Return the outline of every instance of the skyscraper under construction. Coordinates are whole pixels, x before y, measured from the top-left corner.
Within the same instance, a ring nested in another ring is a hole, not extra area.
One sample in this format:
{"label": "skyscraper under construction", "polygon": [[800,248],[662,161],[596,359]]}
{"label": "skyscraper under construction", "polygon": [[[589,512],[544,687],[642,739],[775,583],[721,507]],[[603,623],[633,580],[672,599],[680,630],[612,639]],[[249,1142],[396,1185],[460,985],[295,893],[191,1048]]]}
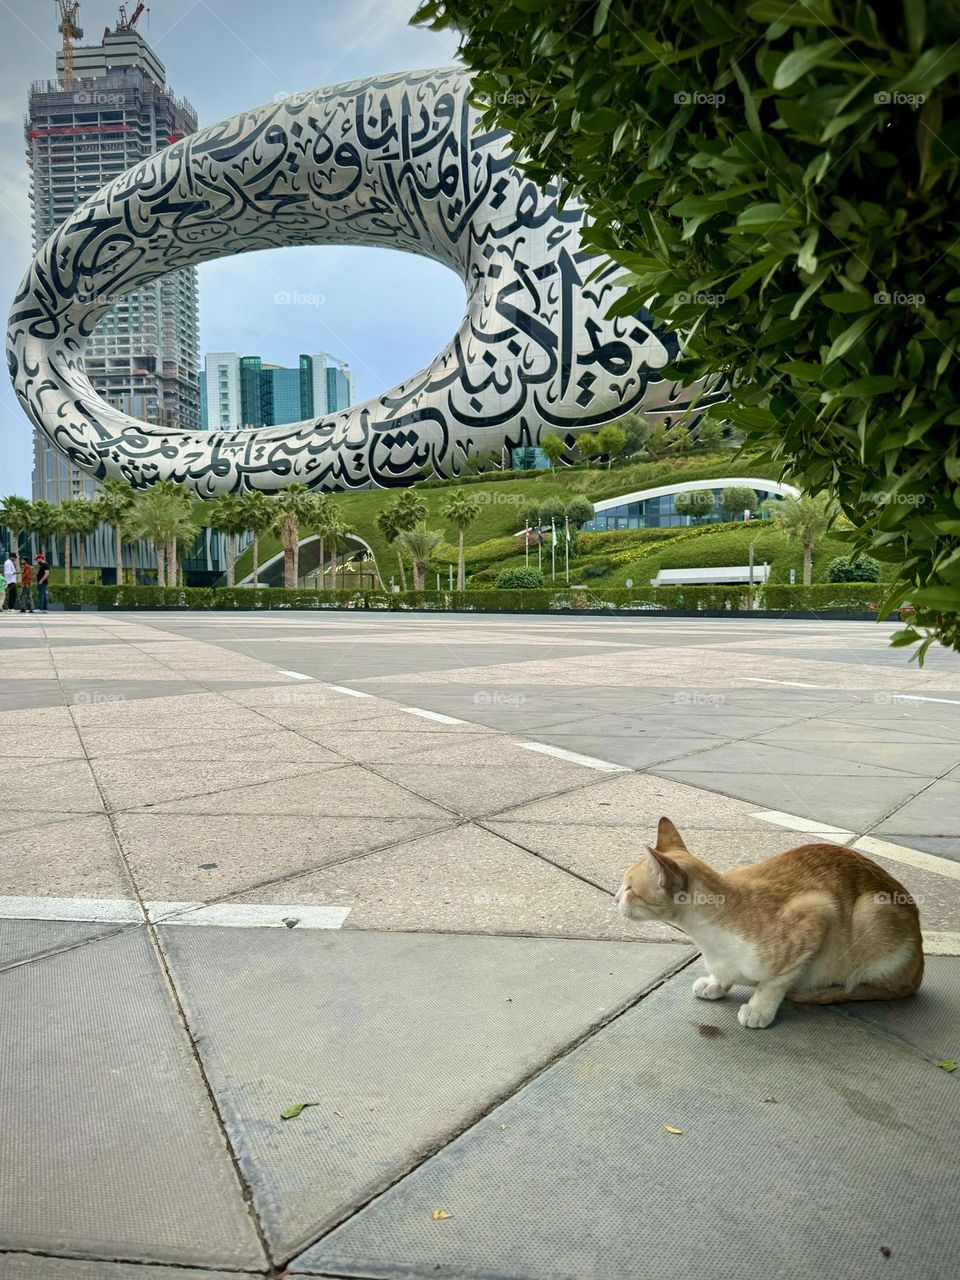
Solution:
{"label": "skyscraper under construction", "polygon": [[[79,203],[139,161],[197,128],[196,113],[188,102],[176,98],[166,86],[164,66],[136,27],[145,9],[140,3],[129,17],[121,5],[117,26],[105,30],[100,44],[80,45],[79,3],[59,0],[62,48],[57,57],[57,79],[32,85],[26,124],[27,159],[30,166],[34,249],[38,248]],[[195,268],[183,268],[122,297],[98,323],[87,346],[86,367],[94,388],[113,406],[152,423],[195,429],[200,426],[198,288]],[[92,491],[95,483],[36,433],[34,449],[33,497],[55,502]]]}

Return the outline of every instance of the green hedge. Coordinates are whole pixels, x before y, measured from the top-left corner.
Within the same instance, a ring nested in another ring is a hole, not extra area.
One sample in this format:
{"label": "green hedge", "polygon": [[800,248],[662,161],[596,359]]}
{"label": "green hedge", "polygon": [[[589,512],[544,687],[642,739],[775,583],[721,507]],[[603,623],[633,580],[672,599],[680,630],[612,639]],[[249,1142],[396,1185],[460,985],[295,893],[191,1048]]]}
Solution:
{"label": "green hedge", "polygon": [[[745,607],[746,586],[679,586],[626,589],[596,589],[588,587],[468,591],[428,591],[416,592],[287,590],[275,588],[162,588],[146,586],[56,586],[50,590],[50,601],[68,606],[88,605],[103,608],[137,609],[142,607],[208,610],[344,609],[509,612],[593,611],[634,612],[661,608],[694,611],[739,609]],[[874,584],[854,583],[850,584],[818,584],[810,587],[777,585],[764,588],[761,599],[763,608],[802,611],[839,608],[862,613],[876,606],[883,592]]]}

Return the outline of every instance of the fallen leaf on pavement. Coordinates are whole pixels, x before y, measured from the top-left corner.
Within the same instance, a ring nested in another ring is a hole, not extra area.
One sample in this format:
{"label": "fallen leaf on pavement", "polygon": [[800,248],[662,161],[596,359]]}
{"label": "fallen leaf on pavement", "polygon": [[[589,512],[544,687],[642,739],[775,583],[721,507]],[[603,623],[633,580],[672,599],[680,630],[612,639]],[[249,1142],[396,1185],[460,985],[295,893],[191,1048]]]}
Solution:
{"label": "fallen leaf on pavement", "polygon": [[344,1117],[345,1113],[340,1110],[335,1110],[333,1114],[339,1117]]}
{"label": "fallen leaf on pavement", "polygon": [[671,1134],[678,1135],[683,1135],[684,1131],[682,1129],[666,1124],[663,1125],[665,1131]]}
{"label": "fallen leaf on pavement", "polygon": [[763,1100],[766,1103],[777,1103],[778,1099],[774,1097],[768,1097]]}
{"label": "fallen leaf on pavement", "polygon": [[298,1103],[292,1105],[281,1112],[281,1119],[284,1120],[295,1118],[301,1114],[304,1109],[308,1107],[321,1105],[320,1103],[312,1101],[307,1101]]}
{"label": "fallen leaf on pavement", "polygon": [[943,1060],[937,1064],[941,1069],[947,1072],[952,1072],[957,1069],[958,1063],[952,1060]]}
{"label": "fallen leaf on pavement", "polygon": [[453,1216],[452,1212],[447,1211],[443,1209],[435,1209],[432,1213],[433,1220],[438,1221],[448,1219]]}

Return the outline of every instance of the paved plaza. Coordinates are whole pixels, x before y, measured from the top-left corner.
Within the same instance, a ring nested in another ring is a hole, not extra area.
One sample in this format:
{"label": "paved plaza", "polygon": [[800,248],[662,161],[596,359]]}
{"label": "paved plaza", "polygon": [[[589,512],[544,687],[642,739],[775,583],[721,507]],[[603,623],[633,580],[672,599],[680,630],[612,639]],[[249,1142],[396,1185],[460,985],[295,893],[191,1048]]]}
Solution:
{"label": "paved plaza", "polygon": [[[0,1135],[0,1277],[22,1280],[219,1280],[240,1275],[495,1280],[742,1280],[954,1276],[958,1251],[960,1073],[943,1068],[960,1057],[960,657],[935,649],[922,669],[888,646],[887,624],[721,619],[430,616],[369,613],[83,613],[0,617],[0,752],[6,763],[0,846]],[[784,1008],[772,1029],[748,1032],[736,1023],[741,991],[714,1005],[692,998],[698,953],[667,926],[626,922],[612,903],[624,868],[650,842],[661,814],[672,817],[693,851],[723,871],[819,838],[861,849],[890,870],[919,900],[928,956],[925,986],[913,1001]]]}

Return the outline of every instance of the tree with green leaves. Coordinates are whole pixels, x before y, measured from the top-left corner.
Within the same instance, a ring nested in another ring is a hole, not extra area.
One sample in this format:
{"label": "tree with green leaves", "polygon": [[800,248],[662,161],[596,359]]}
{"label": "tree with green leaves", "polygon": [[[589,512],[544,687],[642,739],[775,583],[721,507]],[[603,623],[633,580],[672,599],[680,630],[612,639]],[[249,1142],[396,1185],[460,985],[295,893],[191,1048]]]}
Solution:
{"label": "tree with green leaves", "polygon": [[414,577],[414,589],[420,591],[424,590],[425,572],[430,557],[443,540],[443,536],[440,531],[428,529],[426,525],[422,523],[399,533],[399,542],[411,557]]}
{"label": "tree with green leaves", "polygon": [[[390,505],[397,534],[410,531],[426,521],[429,511],[427,500],[410,487],[402,491]],[[402,554],[405,544],[398,537],[395,542],[400,569],[403,588],[406,591],[406,581],[403,564]]]}
{"label": "tree with green leaves", "polygon": [[114,535],[114,550],[116,565],[116,582],[118,586],[123,584],[123,527],[125,517],[135,503],[135,492],[127,482],[118,478],[108,478],[103,483],[102,489],[95,501],[99,521],[112,528]]}
{"label": "tree with green leaves", "polygon": [[15,495],[9,495],[0,501],[0,524],[9,529],[11,534],[10,549],[20,556],[20,539],[22,535],[31,531],[32,523],[32,504],[28,499]]}
{"label": "tree with green leaves", "polygon": [[746,486],[728,486],[721,490],[719,503],[721,511],[725,519],[732,521],[743,520],[745,511],[755,512],[758,507],[757,495],[753,489]]}
{"label": "tree with green leaves", "polygon": [[405,571],[400,545],[398,539],[401,531],[397,522],[395,509],[391,506],[384,506],[376,516],[376,525],[381,535],[389,546],[394,547],[397,558],[402,590],[406,591],[407,587]]}
{"label": "tree with green leaves", "polygon": [[281,539],[284,557],[284,586],[288,589],[296,588],[299,581],[299,545],[301,533],[301,524],[308,527],[315,513],[315,495],[302,484],[292,483],[276,495],[273,527]]}
{"label": "tree with green leaves", "polygon": [[826,494],[810,495],[803,493],[799,495],[767,500],[764,505],[776,526],[803,550],[803,585],[810,585],[812,578],[812,557],[815,544],[829,529],[839,514],[837,503]]}
{"label": "tree with green leaves", "polygon": [[458,556],[457,589],[461,591],[465,589],[465,562],[464,541],[465,531],[476,519],[480,513],[480,505],[465,489],[457,489],[441,510],[441,516],[452,523],[456,527],[458,538]]}
{"label": "tree with green leaves", "polygon": [[[319,538],[319,584],[321,589],[326,588],[326,552],[341,525],[342,515],[331,497],[324,493],[316,493],[313,497],[313,508],[308,527]],[[334,588],[335,586],[335,562],[334,564]]]}
{"label": "tree with green leaves", "polygon": [[600,454],[606,456],[608,460],[608,467],[612,466],[613,461],[623,455],[626,445],[627,436],[623,428],[613,422],[602,427],[598,433],[597,438]]}
{"label": "tree with green leaves", "polygon": [[158,586],[177,586],[178,570],[178,546],[186,544],[195,536],[197,524],[195,506],[181,487],[172,481],[164,480],[137,494],[134,505],[126,517],[124,526],[131,541],[145,539],[153,544],[156,557]]}
{"label": "tree with green leaves", "polygon": [[252,559],[253,563],[252,584],[255,589],[259,586],[259,537],[273,526],[275,514],[274,498],[261,490],[252,490],[241,494],[244,516],[244,527],[252,533]]}
{"label": "tree with green leaves", "polygon": [[96,502],[86,497],[78,497],[65,500],[59,504],[58,531],[64,536],[65,552],[65,578],[68,586],[71,580],[71,549],[72,539],[76,537],[79,556],[81,584],[85,583],[86,573],[86,562],[87,540],[100,523],[100,516]]}
{"label": "tree with green leaves", "polygon": [[228,492],[205,504],[204,513],[212,527],[222,534],[225,548],[226,574],[227,587],[235,586],[237,550],[237,537],[248,531],[247,516],[247,508],[241,496]]}
{"label": "tree with green leaves", "polygon": [[566,448],[564,442],[558,434],[552,432],[540,437],[540,448],[553,468],[564,455]]}
{"label": "tree with green leaves", "polygon": [[45,500],[37,500],[31,504],[31,530],[37,537],[37,551],[43,551],[49,563],[52,559],[52,548],[47,545],[58,531],[58,507]]}
{"label": "tree with green leaves", "polygon": [[595,513],[594,505],[585,497],[579,496],[567,503],[565,514],[571,526],[576,529],[581,529],[583,525],[594,517]]}
{"label": "tree with green leaves", "polygon": [[505,129],[527,175],[541,185],[555,181],[582,199],[592,217],[585,242],[625,267],[627,289],[611,311],[624,317],[645,307],[684,336],[666,376],[723,389],[727,402],[707,410],[711,418],[725,419],[809,492],[834,494],[855,531],[855,548],[898,566],[889,599],[901,598],[908,583],[917,621],[895,643],[940,642],[960,649],[960,391],[957,208],[960,162],[956,120],[960,101],[960,14],[956,0],[801,0],[552,0],[424,0],[414,20],[438,27],[457,27],[485,127]]}
{"label": "tree with green leaves", "polygon": [[596,433],[590,432],[583,432],[577,437],[576,444],[579,455],[584,461],[591,461],[599,456],[601,452]]}
{"label": "tree with green leaves", "polygon": [[635,454],[645,447],[650,431],[650,425],[644,417],[637,413],[632,413],[618,420],[616,425],[625,432],[624,455],[629,456]]}
{"label": "tree with green leaves", "polygon": [[714,512],[715,506],[715,499],[712,491],[707,489],[678,492],[674,498],[674,509],[678,515],[691,517],[697,523]]}

